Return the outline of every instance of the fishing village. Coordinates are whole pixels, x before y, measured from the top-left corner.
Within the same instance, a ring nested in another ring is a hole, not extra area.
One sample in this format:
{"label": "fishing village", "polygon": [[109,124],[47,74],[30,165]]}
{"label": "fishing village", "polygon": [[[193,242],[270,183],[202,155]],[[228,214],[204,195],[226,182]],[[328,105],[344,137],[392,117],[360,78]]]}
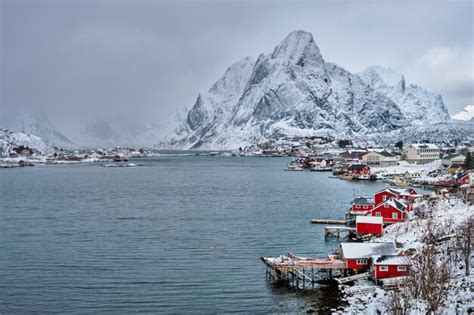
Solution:
{"label": "fishing village", "polygon": [[470,293],[474,287],[469,269],[472,264],[471,250],[474,243],[474,178],[471,152],[473,147],[468,146],[454,152],[443,152],[436,144],[409,144],[399,152],[389,152],[384,149],[346,150],[337,155],[304,155],[298,152],[288,164],[286,171],[298,171],[329,172],[328,177],[354,181],[379,180],[385,182],[385,187],[368,196],[355,196],[344,217],[338,219],[328,218],[309,218],[309,224],[323,225],[323,237],[328,241],[340,242],[339,247],[325,257],[303,257],[291,252],[274,256],[260,257],[265,267],[267,278],[273,283],[280,283],[297,290],[314,290],[326,285],[337,285],[345,295],[348,306],[342,313],[385,313],[406,314],[407,310],[430,313],[442,309],[448,312],[464,313],[472,311],[474,306]]}

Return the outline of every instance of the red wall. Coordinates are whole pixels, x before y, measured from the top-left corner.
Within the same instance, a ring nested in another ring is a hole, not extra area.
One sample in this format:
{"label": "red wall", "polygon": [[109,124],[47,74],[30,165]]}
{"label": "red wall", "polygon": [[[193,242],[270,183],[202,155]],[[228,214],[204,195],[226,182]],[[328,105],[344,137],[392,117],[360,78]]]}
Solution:
{"label": "red wall", "polygon": [[347,259],[346,262],[346,266],[349,270],[350,269],[367,270],[370,269],[370,259],[367,259],[367,264],[363,265],[361,265],[357,264],[357,259]]}
{"label": "red wall", "polygon": [[357,223],[356,226],[356,233],[359,234],[370,234],[379,235],[383,233],[383,226],[382,224],[368,223]]}
{"label": "red wall", "polygon": [[[391,206],[387,208],[384,207],[384,205],[380,205],[372,210],[371,213],[372,216],[377,216],[375,213],[380,212],[384,223],[389,223],[400,222],[404,221],[404,212],[401,212],[397,209]],[[392,216],[393,213],[398,213],[398,219],[393,219]]]}
{"label": "red wall", "polygon": [[375,205],[377,205],[383,202],[384,202],[383,197],[386,196],[387,196],[387,199],[392,198],[396,198],[396,195],[386,191],[382,191],[375,194],[374,197]]}
{"label": "red wall", "polygon": [[[367,211],[365,212],[369,211],[373,209],[373,205],[372,204],[368,205],[367,209],[364,209],[363,205],[353,204],[352,206],[352,210],[354,211],[358,211],[360,212]],[[358,206],[360,207],[357,207]]]}
{"label": "red wall", "polygon": [[[408,273],[409,268],[406,265],[407,271],[397,271],[397,265],[377,265],[375,266],[374,277],[376,279],[380,279],[397,277],[406,276]],[[380,266],[386,266],[388,267],[388,271],[380,271]]]}

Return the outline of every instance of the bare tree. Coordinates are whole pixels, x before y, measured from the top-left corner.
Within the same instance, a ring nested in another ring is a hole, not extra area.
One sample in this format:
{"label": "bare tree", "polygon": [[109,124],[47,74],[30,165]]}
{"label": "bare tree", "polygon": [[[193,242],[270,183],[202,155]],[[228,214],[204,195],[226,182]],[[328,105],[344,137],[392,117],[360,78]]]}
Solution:
{"label": "bare tree", "polygon": [[407,286],[408,290],[413,298],[421,298],[427,303],[428,309],[428,313],[435,313],[446,299],[448,295],[450,286],[452,279],[452,273],[449,261],[449,257],[445,251],[438,247],[439,245],[437,241],[443,232],[441,229],[437,229],[431,222],[429,222],[423,239],[424,245],[418,249],[417,253],[411,257],[411,261],[410,272],[408,276]]}
{"label": "bare tree", "polygon": [[396,290],[389,292],[388,300],[387,300],[385,305],[389,314],[398,315],[407,315],[410,308],[409,302],[411,299],[409,289],[405,286],[401,286]]}
{"label": "bare tree", "polygon": [[470,273],[470,259],[472,252],[472,241],[474,237],[473,233],[474,225],[474,217],[470,217],[461,225],[458,231],[456,241],[457,248],[461,251],[461,254],[464,260],[465,270],[465,274],[467,277]]}

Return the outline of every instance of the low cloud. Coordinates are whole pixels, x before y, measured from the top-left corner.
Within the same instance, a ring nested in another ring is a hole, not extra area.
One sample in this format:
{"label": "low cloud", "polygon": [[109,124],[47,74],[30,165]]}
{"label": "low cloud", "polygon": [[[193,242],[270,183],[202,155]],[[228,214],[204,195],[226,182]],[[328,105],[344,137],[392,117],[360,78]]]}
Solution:
{"label": "low cloud", "polygon": [[473,46],[466,47],[454,46],[439,46],[431,48],[418,58],[410,65],[406,71],[409,81],[414,82],[420,85],[428,88],[434,92],[439,93],[443,96],[447,105],[455,112],[460,110],[469,103],[474,103],[473,97],[474,93],[474,77],[472,53],[474,49]]}

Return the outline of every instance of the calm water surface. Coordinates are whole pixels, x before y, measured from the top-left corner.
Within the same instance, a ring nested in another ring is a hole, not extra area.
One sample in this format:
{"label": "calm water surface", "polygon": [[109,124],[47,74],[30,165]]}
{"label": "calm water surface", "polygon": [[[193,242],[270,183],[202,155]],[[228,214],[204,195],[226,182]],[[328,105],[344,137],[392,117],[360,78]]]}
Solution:
{"label": "calm water surface", "polygon": [[0,313],[91,313],[100,312],[121,313],[142,312],[165,313],[228,313],[233,312],[264,313],[295,312],[333,307],[338,304],[338,297],[331,288],[318,291],[296,291],[270,283],[265,277],[265,269],[258,257],[292,252],[298,255],[324,256],[339,245],[337,241],[324,241],[322,227],[308,224],[310,218],[342,218],[354,194],[371,194],[383,185],[379,182],[351,182],[328,178],[328,173],[306,172],[284,172],[288,158],[224,158],[175,156],[136,160],[144,167],[130,168],[104,168],[97,164],[40,166],[0,171]]}

